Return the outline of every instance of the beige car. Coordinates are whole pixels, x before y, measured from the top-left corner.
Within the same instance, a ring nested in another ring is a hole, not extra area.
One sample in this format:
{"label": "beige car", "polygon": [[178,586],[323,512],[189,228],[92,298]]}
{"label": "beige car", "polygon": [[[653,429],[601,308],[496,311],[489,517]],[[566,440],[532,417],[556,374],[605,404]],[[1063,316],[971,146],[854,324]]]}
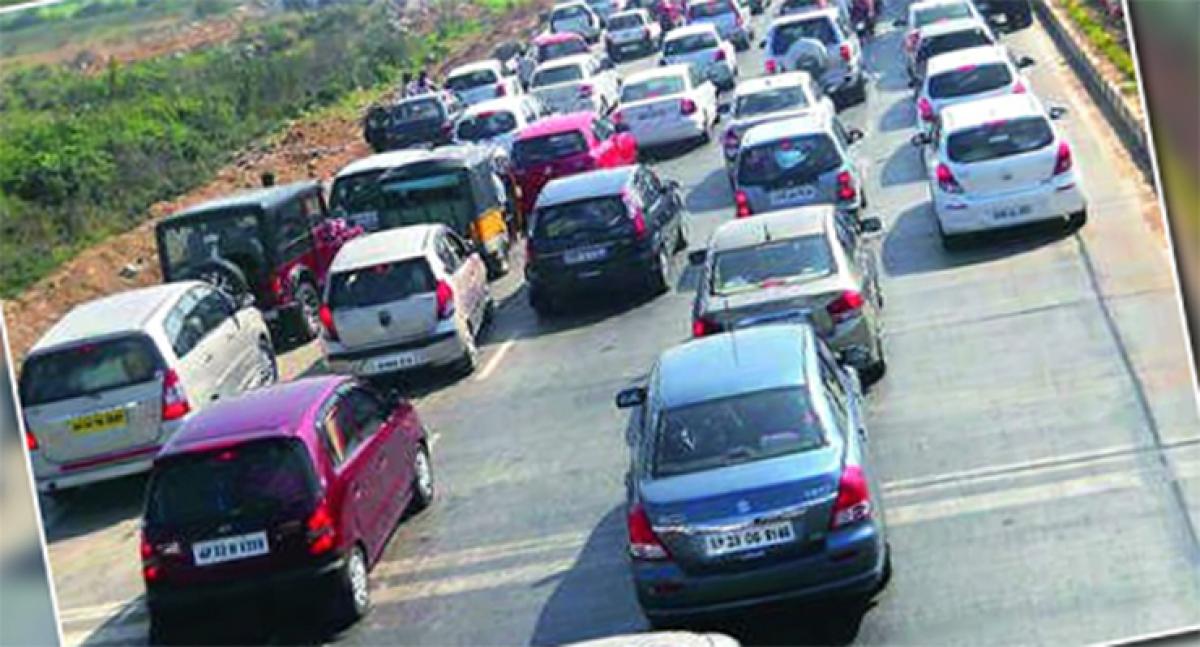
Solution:
{"label": "beige car", "polygon": [[494,308],[485,264],[472,245],[442,224],[425,224],[387,230],[349,241],[340,251],[331,267],[321,317],[324,327],[322,345],[328,367],[336,373],[375,378],[421,367],[457,366],[469,374],[478,362],[477,337],[490,319]]}
{"label": "beige car", "polygon": [[38,490],[51,495],[72,487],[147,471],[158,451],[187,418],[217,400],[232,398],[250,389],[274,383],[279,375],[266,322],[249,301],[242,303],[204,283],[191,281],[150,287],[117,294],[75,307],[39,340],[23,363],[18,387],[26,424],[26,437]]}

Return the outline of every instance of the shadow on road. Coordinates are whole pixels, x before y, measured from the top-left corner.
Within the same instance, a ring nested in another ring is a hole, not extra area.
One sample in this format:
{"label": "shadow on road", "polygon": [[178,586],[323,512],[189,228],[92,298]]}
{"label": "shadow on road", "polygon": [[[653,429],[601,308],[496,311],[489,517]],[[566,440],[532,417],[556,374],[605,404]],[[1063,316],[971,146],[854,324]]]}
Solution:
{"label": "shadow on road", "polygon": [[138,517],[142,514],[147,477],[141,474],[81,487],[63,494],[63,498],[43,504],[43,513],[50,521],[46,526],[46,539],[49,544],[89,534]]}
{"label": "shadow on road", "polygon": [[732,207],[733,203],[733,196],[729,184],[727,173],[723,164],[708,173],[703,180],[690,190],[685,198],[686,208],[691,214],[695,214]]}
{"label": "shadow on road", "polygon": [[914,125],[916,116],[914,104],[909,97],[902,97],[893,102],[880,117],[879,127],[882,132],[892,132],[912,129]]}
{"label": "shadow on road", "polygon": [[921,182],[925,180],[921,151],[906,141],[905,143],[898,147],[886,161],[880,175],[880,182],[882,187],[890,187]]}

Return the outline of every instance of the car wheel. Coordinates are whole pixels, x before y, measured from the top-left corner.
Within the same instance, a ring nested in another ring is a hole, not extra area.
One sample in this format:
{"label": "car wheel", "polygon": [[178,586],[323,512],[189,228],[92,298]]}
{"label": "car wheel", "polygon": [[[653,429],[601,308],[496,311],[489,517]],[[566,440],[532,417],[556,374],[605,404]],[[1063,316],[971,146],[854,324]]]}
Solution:
{"label": "car wheel", "polygon": [[416,514],[428,508],[432,503],[435,493],[435,484],[430,453],[426,444],[422,442],[414,456],[412,468],[413,472],[412,495],[408,508],[408,514]]}
{"label": "car wheel", "polygon": [[151,611],[149,615],[149,632],[148,640],[151,645],[168,645],[180,643],[182,638],[180,618],[174,614],[170,614],[160,611]]}
{"label": "car wheel", "polygon": [[887,367],[882,340],[876,335],[875,344],[876,348],[875,359],[869,364],[865,368],[863,372],[864,386],[871,386],[882,380],[886,373]]}
{"label": "car wheel", "polygon": [[260,363],[261,377],[262,377],[261,386],[268,386],[277,383],[279,378],[278,362],[272,346],[269,340],[262,338],[259,342]]}
{"label": "car wheel", "polygon": [[653,273],[651,277],[651,286],[652,292],[656,295],[660,295],[669,291],[670,285],[671,255],[669,255],[665,245],[660,251],[652,269]]}
{"label": "car wheel", "polygon": [[292,332],[299,342],[308,342],[315,338],[319,332],[321,326],[319,317],[320,305],[320,298],[315,287],[309,282],[305,281],[300,284],[293,293],[293,298],[300,308],[300,317],[296,324],[296,329]]}
{"label": "car wheel", "polygon": [[347,556],[339,577],[338,620],[348,625],[358,621],[367,613],[370,607],[370,587],[367,562],[364,548],[356,545]]}
{"label": "car wheel", "polygon": [[[961,250],[964,246],[964,236],[948,234],[944,229],[939,218],[937,224],[939,236],[944,249],[951,252]],[[935,214],[935,219],[937,218]]]}
{"label": "car wheel", "polygon": [[1072,233],[1081,229],[1085,226],[1088,218],[1087,212],[1085,209],[1077,212],[1073,213],[1068,216],[1067,225],[1068,231]]}
{"label": "car wheel", "polygon": [[531,290],[529,294],[529,304],[539,318],[549,318],[560,313],[557,305],[551,297],[539,291]]}
{"label": "car wheel", "polygon": [[877,594],[883,591],[889,585],[893,575],[892,556],[892,551],[889,543],[885,543],[885,558],[882,575],[874,593]]}
{"label": "car wheel", "polygon": [[714,125],[710,117],[706,114],[703,121],[703,131],[700,140],[704,146],[712,142],[712,130]]}
{"label": "car wheel", "polygon": [[687,218],[685,218],[683,213],[680,213],[680,227],[678,236],[673,250],[676,254],[687,249],[689,245],[689,222]]}
{"label": "car wheel", "polygon": [[239,297],[249,292],[249,283],[244,273],[237,265],[230,261],[218,258],[206,262],[197,269],[194,275],[196,279],[207,283],[214,287],[235,297]]}
{"label": "car wheel", "polygon": [[463,342],[465,348],[462,356],[459,361],[459,365],[460,373],[465,376],[473,373],[478,366],[479,357],[479,353],[474,334],[468,331],[465,335]]}

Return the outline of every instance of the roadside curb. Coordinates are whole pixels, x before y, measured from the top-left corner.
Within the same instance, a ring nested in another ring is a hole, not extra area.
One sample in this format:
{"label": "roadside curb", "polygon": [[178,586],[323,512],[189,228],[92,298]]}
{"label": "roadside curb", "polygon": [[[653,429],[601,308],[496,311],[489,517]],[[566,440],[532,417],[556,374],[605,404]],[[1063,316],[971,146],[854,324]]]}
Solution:
{"label": "roadside curb", "polygon": [[1034,11],[1057,47],[1067,60],[1120,139],[1147,182],[1154,184],[1154,174],[1147,133],[1143,120],[1134,115],[1126,105],[1118,88],[1104,78],[1081,46],[1076,42],[1059,17],[1048,5],[1049,0],[1033,0]]}

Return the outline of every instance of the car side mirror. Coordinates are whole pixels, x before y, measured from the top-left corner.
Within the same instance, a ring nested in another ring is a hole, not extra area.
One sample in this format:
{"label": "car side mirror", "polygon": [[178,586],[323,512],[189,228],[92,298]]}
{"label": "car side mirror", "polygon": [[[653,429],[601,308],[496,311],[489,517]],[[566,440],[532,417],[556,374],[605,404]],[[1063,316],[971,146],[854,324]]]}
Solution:
{"label": "car side mirror", "polygon": [[1049,115],[1051,119],[1055,120],[1059,120],[1065,117],[1069,112],[1067,108],[1063,106],[1054,106],[1049,109]]}
{"label": "car side mirror", "polygon": [[616,407],[623,409],[632,408],[640,406],[645,403],[647,395],[647,391],[645,387],[632,387],[623,390],[618,393],[616,397]]}
{"label": "car side mirror", "polygon": [[256,298],[252,293],[246,292],[239,296],[236,301],[237,308],[242,309],[253,308],[256,304]]}
{"label": "car side mirror", "polygon": [[917,133],[910,139],[910,143],[915,147],[922,147],[931,143],[931,137],[926,133]]}
{"label": "car side mirror", "polygon": [[1036,65],[1036,60],[1029,56],[1022,56],[1017,60],[1016,64],[1018,68],[1022,69],[1030,67]]}
{"label": "car side mirror", "polygon": [[862,233],[869,234],[875,234],[881,232],[883,229],[883,224],[881,219],[877,217],[862,217],[859,222],[859,228]]}
{"label": "car side mirror", "polygon": [[847,137],[848,143],[853,144],[863,139],[865,135],[863,131],[859,129],[850,129],[847,133]]}
{"label": "car side mirror", "polygon": [[708,249],[702,249],[689,252],[688,257],[687,256],[689,264],[693,266],[700,266],[706,264],[708,253]]}

